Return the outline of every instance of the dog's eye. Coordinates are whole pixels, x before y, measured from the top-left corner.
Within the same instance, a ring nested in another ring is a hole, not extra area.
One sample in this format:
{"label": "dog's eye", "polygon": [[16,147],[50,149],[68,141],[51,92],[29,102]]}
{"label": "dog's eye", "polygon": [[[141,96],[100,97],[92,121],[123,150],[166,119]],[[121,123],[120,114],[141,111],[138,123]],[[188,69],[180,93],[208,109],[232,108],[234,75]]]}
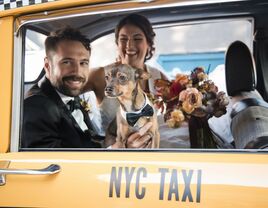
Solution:
{"label": "dog's eye", "polygon": [[108,81],[109,80],[109,76],[107,75],[105,75],[105,80]]}
{"label": "dog's eye", "polygon": [[127,81],[127,77],[122,75],[120,75],[119,78],[121,81]]}

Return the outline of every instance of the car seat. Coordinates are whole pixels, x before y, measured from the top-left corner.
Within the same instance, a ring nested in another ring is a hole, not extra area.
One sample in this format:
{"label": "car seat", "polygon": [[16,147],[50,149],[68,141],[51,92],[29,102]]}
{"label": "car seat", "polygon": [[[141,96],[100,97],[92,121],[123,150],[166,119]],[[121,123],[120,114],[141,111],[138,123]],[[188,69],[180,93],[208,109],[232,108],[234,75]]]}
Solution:
{"label": "car seat", "polygon": [[235,146],[239,149],[250,148],[259,149],[268,148],[268,103],[265,102],[255,88],[256,84],[255,63],[252,55],[247,45],[240,41],[234,41],[228,48],[225,59],[226,86],[227,92],[230,97],[231,111],[231,131],[234,138]]}

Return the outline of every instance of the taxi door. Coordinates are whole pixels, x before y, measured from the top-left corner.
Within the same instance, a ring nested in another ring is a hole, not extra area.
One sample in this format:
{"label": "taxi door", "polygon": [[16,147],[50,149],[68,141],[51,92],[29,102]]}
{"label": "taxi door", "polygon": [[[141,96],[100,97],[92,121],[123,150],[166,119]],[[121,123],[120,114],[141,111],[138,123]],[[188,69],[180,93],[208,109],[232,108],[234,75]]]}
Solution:
{"label": "taxi door", "polygon": [[266,196],[268,191],[267,176],[268,172],[267,161],[267,156],[262,154],[251,155],[246,159],[246,153],[202,153],[194,152],[190,153],[157,151],[153,152],[130,151],[126,152],[116,151],[112,152],[94,151],[90,152],[25,152],[0,154],[0,207],[128,207],[203,207],[266,207],[268,200]]}

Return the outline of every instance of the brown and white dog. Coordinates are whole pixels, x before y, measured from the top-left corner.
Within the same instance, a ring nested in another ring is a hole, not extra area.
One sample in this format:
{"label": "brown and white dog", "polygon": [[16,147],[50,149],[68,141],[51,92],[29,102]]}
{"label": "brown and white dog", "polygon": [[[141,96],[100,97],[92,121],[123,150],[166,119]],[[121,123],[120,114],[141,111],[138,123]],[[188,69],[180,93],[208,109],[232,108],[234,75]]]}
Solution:
{"label": "brown and white dog", "polygon": [[160,135],[158,129],[157,117],[152,105],[144,92],[141,88],[139,84],[139,79],[148,79],[150,74],[141,69],[137,69],[125,64],[115,63],[104,67],[106,84],[105,93],[106,96],[119,99],[120,106],[118,110],[116,119],[117,123],[117,134],[116,141],[120,143],[122,148],[126,147],[126,140],[130,134],[136,131],[146,123],[150,121],[154,124],[152,126],[148,131],[152,138],[149,148],[158,148],[160,141]]}

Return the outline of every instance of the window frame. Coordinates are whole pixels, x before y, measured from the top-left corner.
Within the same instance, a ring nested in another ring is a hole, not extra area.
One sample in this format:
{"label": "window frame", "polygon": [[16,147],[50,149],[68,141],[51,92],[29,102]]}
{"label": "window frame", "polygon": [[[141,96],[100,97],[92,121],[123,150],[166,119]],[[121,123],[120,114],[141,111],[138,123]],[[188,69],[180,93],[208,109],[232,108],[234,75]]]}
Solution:
{"label": "window frame", "polygon": [[[28,26],[30,27],[33,21],[29,21],[20,26],[20,29],[18,30],[14,39],[14,57],[21,57],[21,66],[19,63],[19,58],[14,60],[14,74],[13,91],[12,114],[11,147],[11,152],[26,151],[47,151],[45,150],[54,151],[89,151],[115,151],[115,150],[100,149],[80,148],[69,148],[59,149],[47,148],[43,149],[39,148],[20,148],[19,144],[22,125],[21,124],[22,120],[23,106],[23,95],[22,97],[24,86],[24,66],[25,68],[24,60],[25,55],[24,51],[25,35],[25,31]],[[214,19],[210,18],[203,20],[191,20],[181,21],[174,23],[160,23],[157,27],[155,23],[154,24],[155,28],[174,24],[179,25],[188,25],[209,22],[213,22],[240,19],[246,19],[251,20],[253,25],[251,30],[254,30],[254,17],[247,15],[248,16],[244,16],[239,17],[235,16],[226,18],[227,17],[218,17]],[[211,151],[225,151],[227,150],[221,149],[212,150],[202,149],[197,150],[203,152]],[[192,149],[176,149],[176,151],[196,151]],[[87,15],[96,15],[96,12],[87,12]],[[151,151],[167,151],[164,149],[160,149],[158,150],[148,150]],[[52,21],[53,19],[47,19],[41,21]],[[126,151],[138,151],[136,150],[123,150]],[[108,33],[106,30],[102,34]],[[174,151],[174,149],[170,149],[169,151]],[[21,103],[21,105],[17,105],[17,103]],[[98,39],[99,35],[96,36]],[[143,9],[138,9],[139,11]],[[110,11],[105,11],[108,13]],[[82,16],[86,14],[81,14]],[[22,70],[20,69],[22,65]],[[236,151],[235,149],[231,151]],[[79,16],[78,15],[73,16]],[[116,150],[117,151],[121,150]]]}

